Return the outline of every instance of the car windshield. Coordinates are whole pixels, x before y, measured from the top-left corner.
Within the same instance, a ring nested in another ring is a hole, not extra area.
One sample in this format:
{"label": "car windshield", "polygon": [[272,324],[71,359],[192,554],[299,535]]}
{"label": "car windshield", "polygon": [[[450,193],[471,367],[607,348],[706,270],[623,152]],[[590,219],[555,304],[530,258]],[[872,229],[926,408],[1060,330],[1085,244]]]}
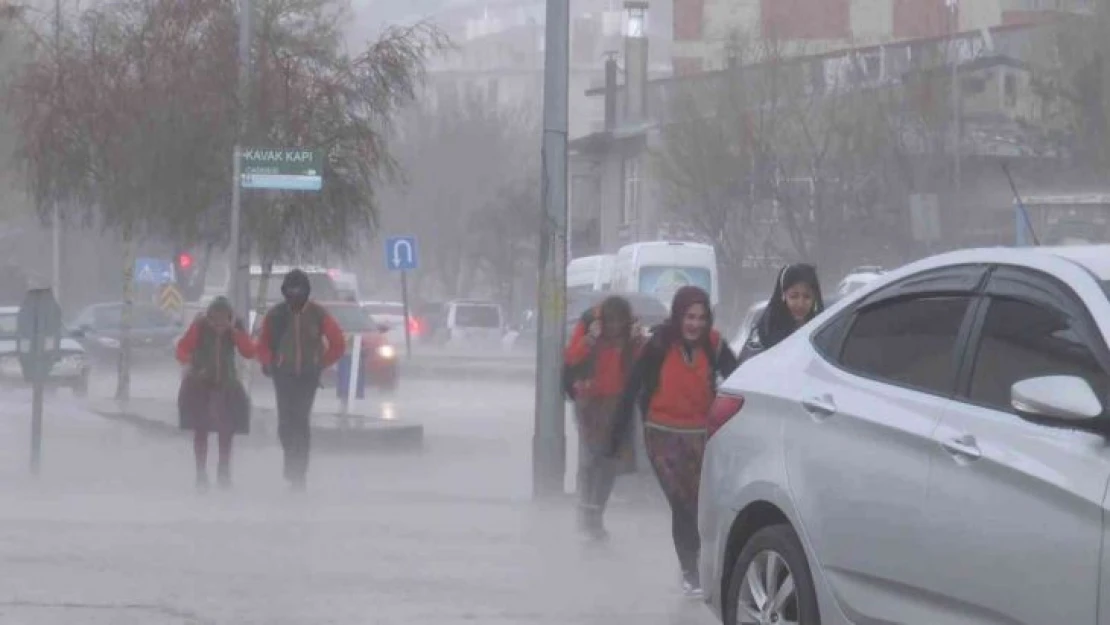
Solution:
{"label": "car windshield", "polygon": [[[151,329],[168,327],[173,325],[172,319],[160,309],[152,306],[135,304],[133,306],[131,326],[136,329]],[[99,329],[119,329],[121,324],[122,305],[112,305],[95,308],[92,325]]]}
{"label": "car windshield", "polygon": [[653,295],[661,301],[670,301],[679,288],[686,286],[697,286],[708,292],[712,292],[712,276],[707,268],[699,267],[642,266],[639,273],[639,292]]}
{"label": "car windshield", "polygon": [[17,322],[18,318],[17,314],[2,314],[0,317],[0,338],[8,338],[16,336],[17,332]]}
{"label": "car windshield", "polygon": [[[326,273],[318,272],[308,272],[311,294],[311,298],[317,301],[335,301],[341,299],[341,295],[335,283]],[[281,285],[286,274],[273,274],[268,278],[266,294],[266,302],[271,303],[282,301]],[[250,293],[252,300],[257,297],[261,281],[261,275],[252,274],[250,280]]]}
{"label": "car windshield", "polygon": [[491,305],[473,304],[458,304],[456,308],[455,319],[455,324],[461,327],[482,328],[498,328],[501,324],[499,309],[495,306]]}
{"label": "car windshield", "polygon": [[346,333],[365,332],[376,330],[376,325],[370,315],[360,307],[354,306],[333,306],[328,308],[328,310],[336,320],[341,329]]}
{"label": "car windshield", "polygon": [[362,308],[371,315],[380,315],[399,316],[403,315],[403,307],[401,304],[389,303],[377,303],[373,304],[365,304]]}

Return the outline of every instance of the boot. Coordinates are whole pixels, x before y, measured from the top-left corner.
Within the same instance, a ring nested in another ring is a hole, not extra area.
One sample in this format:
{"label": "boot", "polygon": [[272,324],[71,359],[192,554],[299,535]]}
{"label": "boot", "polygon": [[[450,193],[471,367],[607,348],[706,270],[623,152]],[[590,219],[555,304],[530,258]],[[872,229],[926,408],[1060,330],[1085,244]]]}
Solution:
{"label": "boot", "polygon": [[692,571],[684,571],[682,584],[683,588],[683,592],[686,597],[693,598],[699,598],[703,596],[703,589],[700,582],[700,577],[696,569]]}

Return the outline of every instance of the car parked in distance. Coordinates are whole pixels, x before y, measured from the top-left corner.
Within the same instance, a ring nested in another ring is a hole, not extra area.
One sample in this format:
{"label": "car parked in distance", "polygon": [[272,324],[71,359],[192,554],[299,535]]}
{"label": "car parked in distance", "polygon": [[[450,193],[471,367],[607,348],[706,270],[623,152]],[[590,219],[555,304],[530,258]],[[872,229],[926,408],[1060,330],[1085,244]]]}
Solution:
{"label": "car parked in distance", "polygon": [[[153,304],[136,302],[132,306],[130,330],[132,356],[138,360],[172,357],[177,337],[181,334],[183,326],[181,321],[172,317]],[[122,332],[122,302],[110,302],[91,305],[82,310],[73,321],[72,335],[93,359],[113,361],[118,357]]]}
{"label": "car parked in distance", "polygon": [[[363,310],[376,323],[388,326],[387,336],[393,344],[403,344],[405,340],[405,326],[406,320],[403,302],[393,301],[365,301],[360,303]],[[424,326],[417,317],[413,316],[410,311],[407,322],[409,334],[412,341],[418,341],[424,334]]]}
{"label": "car parked in distance", "polygon": [[[320,304],[333,316],[347,338],[347,356],[351,355],[353,346],[353,336],[360,336],[362,341],[360,363],[365,375],[364,379],[369,387],[387,391],[395,390],[399,383],[399,371],[397,350],[387,336],[388,326],[379,323],[367,316],[360,305],[346,302],[321,302]],[[337,383],[338,366],[333,366],[321,376],[325,386],[334,388]]]}
{"label": "car parked in distance", "polygon": [[[70,336],[68,330],[63,329],[60,344],[59,356],[52,365],[46,381],[46,386],[55,388],[62,387],[71,389],[75,395],[83,397],[88,393],[91,366],[85,350],[80,343]],[[10,383],[23,384],[23,373],[19,358],[17,324],[19,307],[7,306],[0,308],[0,377]]]}
{"label": "car parked in distance", "polygon": [[774,348],[753,357],[722,383],[710,414],[699,501],[700,567],[708,603],[725,623],[790,623],[832,625],[855,623],[1062,623],[1092,625],[1110,622],[1110,559],[1104,549],[1110,530],[1110,245],[1049,248],[993,248],[945,253],[886,273],[848,295]]}

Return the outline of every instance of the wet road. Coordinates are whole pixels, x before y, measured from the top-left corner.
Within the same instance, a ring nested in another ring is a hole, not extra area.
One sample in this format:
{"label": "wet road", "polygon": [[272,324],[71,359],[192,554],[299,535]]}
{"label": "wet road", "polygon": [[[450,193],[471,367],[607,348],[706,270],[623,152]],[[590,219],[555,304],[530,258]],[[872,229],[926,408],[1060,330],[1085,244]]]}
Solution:
{"label": "wet road", "polygon": [[[666,511],[650,502],[632,502],[642,490],[626,486],[608,519],[614,540],[601,546],[580,543],[572,531],[573,509],[569,502],[542,506],[529,502],[532,390],[529,386],[407,380],[390,405],[398,418],[419,419],[426,427],[426,450],[417,454],[315,455],[308,494],[288,494],[280,480],[280,451],[272,445],[242,446],[235,451],[235,490],[201,495],[193,491],[191,450],[186,438],[145,434],[90,414],[65,392],[48,401],[44,473],[36,485],[26,478],[28,428],[26,394],[8,392],[0,399],[0,557],[6,574],[0,577],[0,623],[51,625],[56,623],[169,624],[462,623],[707,625],[714,621],[703,606],[680,597]],[[135,396],[177,389],[172,370],[136,376]],[[381,400],[368,399],[361,408],[383,410]],[[98,379],[93,394],[102,394],[110,383]]]}

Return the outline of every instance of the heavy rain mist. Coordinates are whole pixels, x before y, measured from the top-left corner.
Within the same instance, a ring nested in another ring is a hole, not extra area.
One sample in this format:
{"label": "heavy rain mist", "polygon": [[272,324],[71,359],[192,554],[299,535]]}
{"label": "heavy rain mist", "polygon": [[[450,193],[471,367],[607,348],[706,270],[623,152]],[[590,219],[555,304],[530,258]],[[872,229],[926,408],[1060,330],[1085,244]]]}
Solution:
{"label": "heavy rain mist", "polygon": [[[550,66],[548,0],[0,0],[0,571],[0,623],[14,625],[475,623],[708,625],[733,591],[724,572],[685,564],[675,506],[637,417],[611,498],[602,501],[606,529],[589,525],[586,468],[606,455],[589,446],[569,364],[574,338],[600,342],[603,301],[614,293],[631,302],[630,337],[670,323],[672,296],[691,286],[705,291],[708,317],[731,356],[748,345],[772,297],[786,298],[785,265],[815,266],[826,307],[911,262],[948,251],[995,246],[1099,244],[1109,242],[1110,0],[1062,1],[1045,11],[1007,0],[572,0],[565,29],[567,58]],[[566,77],[566,127],[551,127],[561,94],[543,93],[555,74]],[[741,551],[702,536],[702,545],[736,559]],[[771,623],[772,608],[742,623]],[[729,376],[711,368],[711,392]]]}

